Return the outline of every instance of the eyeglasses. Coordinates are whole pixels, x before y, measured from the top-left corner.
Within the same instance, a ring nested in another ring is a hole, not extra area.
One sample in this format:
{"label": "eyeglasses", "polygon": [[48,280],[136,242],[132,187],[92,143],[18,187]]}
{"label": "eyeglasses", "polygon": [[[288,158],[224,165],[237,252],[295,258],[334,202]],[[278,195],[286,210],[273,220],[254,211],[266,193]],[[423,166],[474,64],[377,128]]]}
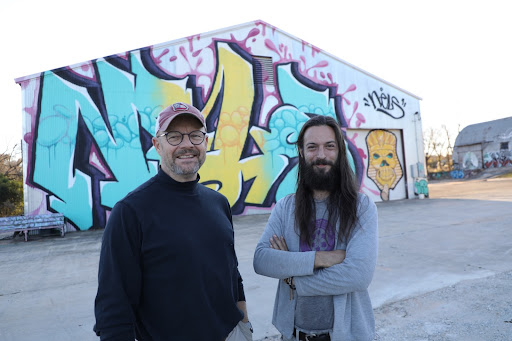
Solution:
{"label": "eyeglasses", "polygon": [[160,135],[157,135],[157,137],[161,137],[165,136],[169,144],[173,146],[177,146],[180,145],[183,140],[184,135],[188,135],[190,142],[194,145],[198,145],[202,143],[204,141],[206,134],[205,132],[198,130],[186,134],[176,131],[172,131],[164,133]]}

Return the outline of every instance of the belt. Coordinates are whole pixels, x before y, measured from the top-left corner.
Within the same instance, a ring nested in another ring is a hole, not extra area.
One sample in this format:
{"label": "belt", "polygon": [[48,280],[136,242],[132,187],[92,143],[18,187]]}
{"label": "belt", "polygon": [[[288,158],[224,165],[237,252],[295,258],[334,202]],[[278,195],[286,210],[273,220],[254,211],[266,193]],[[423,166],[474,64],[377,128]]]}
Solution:
{"label": "belt", "polygon": [[294,336],[298,336],[297,335],[298,332],[299,340],[302,341],[331,341],[330,336],[328,333],[322,334],[306,334],[300,331],[298,331],[294,329]]}

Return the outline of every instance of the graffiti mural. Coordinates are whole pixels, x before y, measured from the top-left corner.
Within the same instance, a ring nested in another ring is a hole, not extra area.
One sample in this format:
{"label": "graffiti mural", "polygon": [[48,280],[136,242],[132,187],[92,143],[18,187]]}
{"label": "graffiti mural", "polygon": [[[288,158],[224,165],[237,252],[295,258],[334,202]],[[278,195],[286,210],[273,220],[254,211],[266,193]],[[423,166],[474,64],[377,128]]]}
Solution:
{"label": "graffiti mural", "polygon": [[463,179],[465,175],[463,170],[457,169],[450,171],[450,175],[452,179]]}
{"label": "graffiti mural", "polygon": [[401,165],[397,153],[397,138],[393,133],[383,130],[372,130],[366,138],[369,158],[367,172],[368,176],[377,186],[381,192],[380,195],[383,201],[389,200],[389,191],[395,188],[396,185],[402,177],[403,174]]}
{"label": "graffiti mural", "polygon": [[428,183],[426,179],[422,178],[417,178],[415,181],[414,185],[415,187],[415,195],[419,196],[422,195],[425,197],[428,197],[429,193],[428,188]]}
{"label": "graffiti mural", "polygon": [[[313,115],[327,115],[336,118],[343,129],[358,128],[367,123],[366,115],[358,100],[367,90],[358,90],[357,77],[347,83],[345,74],[314,46],[295,40],[286,40],[267,24],[254,21],[254,26],[233,34],[229,32],[213,36],[191,36],[179,42],[152,46],[49,71],[20,83],[25,94],[25,113],[28,124],[24,137],[28,153],[26,181],[30,194],[30,215],[50,211],[63,213],[76,229],[84,230],[104,227],[114,204],[132,190],[158,172],[159,158],[151,143],[157,113],[169,104],[179,101],[192,104],[201,110],[206,119],[209,138],[206,162],[200,171],[201,183],[227,196],[234,214],[243,214],[260,210],[269,211],[276,201],[295,190],[297,157],[295,142],[303,123]],[[384,199],[402,176],[401,167],[396,158],[382,154],[382,166],[372,161],[371,179],[378,184]],[[366,181],[364,161],[367,157],[362,146],[357,146],[352,138],[346,137],[349,161],[364,191]],[[385,134],[370,138],[367,143],[371,155],[396,152],[396,141]],[[389,105],[379,96],[379,108],[404,112],[404,101],[399,106],[392,97]],[[262,73],[262,58],[271,61]]]}
{"label": "graffiti mural", "polygon": [[400,100],[395,96],[393,96],[388,93],[384,93],[384,89],[380,87],[380,94],[375,91],[370,92],[364,99],[364,105],[372,108],[376,111],[382,113],[391,117],[395,119],[399,119],[405,116],[405,111],[406,103],[404,98]]}
{"label": "graffiti mural", "polygon": [[484,163],[484,168],[497,168],[509,166],[512,166],[512,151],[506,150],[499,150],[501,151],[489,152],[485,152],[483,161]]}
{"label": "graffiti mural", "polygon": [[475,153],[473,152],[466,152],[463,157],[462,168],[465,170],[470,170],[477,169],[478,167],[478,159]]}

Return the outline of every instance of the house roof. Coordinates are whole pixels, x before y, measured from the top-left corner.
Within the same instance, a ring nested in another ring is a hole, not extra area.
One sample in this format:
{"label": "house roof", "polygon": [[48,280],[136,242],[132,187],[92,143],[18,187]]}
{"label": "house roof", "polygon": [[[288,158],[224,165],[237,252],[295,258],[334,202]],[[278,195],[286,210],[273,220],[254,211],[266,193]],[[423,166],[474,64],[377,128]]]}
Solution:
{"label": "house roof", "polygon": [[458,135],[455,142],[454,147],[483,143],[488,142],[508,141],[512,140],[512,117],[506,117],[506,118],[470,125],[464,128]]}
{"label": "house roof", "polygon": [[[284,31],[261,20],[257,20],[249,22],[200,34],[201,37],[206,37],[221,34],[227,31],[232,31],[243,28],[247,26],[253,26],[256,24],[263,24],[273,30],[278,32],[306,45],[313,46],[321,53],[326,55],[344,64],[349,67],[388,85],[402,92],[419,100],[423,100],[418,96],[413,94],[391,83],[372,74],[331,54]],[[158,48],[181,44],[188,41],[189,36],[182,38],[167,42],[153,45],[154,48]],[[30,75],[21,77],[15,79],[15,82],[19,84],[24,81],[34,78],[41,77],[40,73]],[[68,66],[72,69],[81,67],[82,63],[79,63]]]}

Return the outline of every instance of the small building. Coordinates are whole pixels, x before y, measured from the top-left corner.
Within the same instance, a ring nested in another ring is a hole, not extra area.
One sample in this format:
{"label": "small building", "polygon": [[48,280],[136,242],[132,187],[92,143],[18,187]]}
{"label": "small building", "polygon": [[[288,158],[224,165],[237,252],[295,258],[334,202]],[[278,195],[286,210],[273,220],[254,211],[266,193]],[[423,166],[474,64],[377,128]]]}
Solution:
{"label": "small building", "polygon": [[511,117],[470,125],[464,128],[458,135],[455,142],[453,152],[453,161],[461,171],[506,167],[512,167],[512,117]]}
{"label": "small building", "polygon": [[374,201],[412,199],[428,194],[425,180],[423,144],[419,97],[334,56],[265,22],[260,20],[92,60],[16,79],[21,88],[22,99],[25,200],[26,215],[61,211],[76,230],[104,227],[114,204],[137,186],[157,173],[160,158],[151,144],[156,117],[160,110],[177,101],[190,103],[199,108],[206,118],[209,138],[206,162],[200,170],[201,182],[226,196],[234,214],[268,213],[279,199],[295,191],[297,156],[294,142],[304,122],[313,115],[333,116],[343,129],[351,165],[363,191]]}

